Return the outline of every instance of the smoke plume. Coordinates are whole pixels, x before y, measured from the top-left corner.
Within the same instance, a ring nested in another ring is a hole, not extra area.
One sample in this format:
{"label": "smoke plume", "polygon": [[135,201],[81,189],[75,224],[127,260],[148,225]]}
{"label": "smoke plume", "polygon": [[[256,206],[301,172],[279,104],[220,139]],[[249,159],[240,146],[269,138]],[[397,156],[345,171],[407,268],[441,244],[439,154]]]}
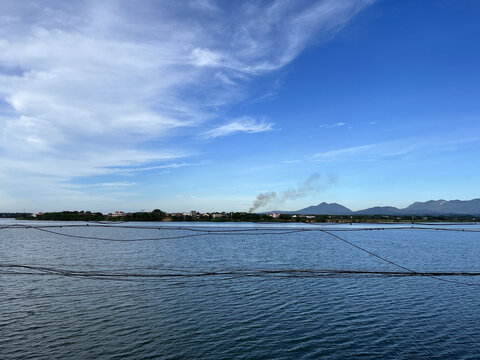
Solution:
{"label": "smoke plume", "polygon": [[252,212],[259,208],[264,207],[270,203],[274,198],[275,200],[277,196],[276,192],[271,191],[273,192],[270,192],[260,193],[257,197],[253,203],[252,207],[249,210],[249,212]]}
{"label": "smoke plume", "polygon": [[306,178],[301,185],[296,188],[287,189],[278,194],[274,191],[265,192],[258,194],[248,212],[252,212],[260,208],[262,208],[272,204],[284,203],[286,201],[300,198],[307,195],[321,191],[328,187],[328,186],[337,182],[337,177],[333,175],[329,175],[323,176],[317,173],[315,173]]}

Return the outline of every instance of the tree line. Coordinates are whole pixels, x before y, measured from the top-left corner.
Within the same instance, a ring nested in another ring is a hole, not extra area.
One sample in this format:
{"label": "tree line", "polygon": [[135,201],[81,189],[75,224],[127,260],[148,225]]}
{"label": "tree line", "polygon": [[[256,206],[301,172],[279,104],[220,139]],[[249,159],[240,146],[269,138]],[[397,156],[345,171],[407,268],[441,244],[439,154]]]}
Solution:
{"label": "tree line", "polygon": [[120,215],[104,214],[100,212],[82,211],[72,211],[50,212],[41,213],[36,215],[31,214],[15,213],[17,220],[41,220],[64,221],[143,221],[147,222],[166,221],[191,221],[214,222],[315,222],[322,223],[326,222],[349,223],[382,222],[400,223],[403,222],[420,222],[424,221],[433,222],[449,221],[468,222],[476,222],[476,218],[471,216],[386,216],[364,215],[308,215],[280,214],[275,216],[265,213],[233,212],[212,213],[208,214],[196,213],[193,215],[174,213],[167,213],[159,209],[156,209],[150,212],[142,211],[143,212],[123,213]]}

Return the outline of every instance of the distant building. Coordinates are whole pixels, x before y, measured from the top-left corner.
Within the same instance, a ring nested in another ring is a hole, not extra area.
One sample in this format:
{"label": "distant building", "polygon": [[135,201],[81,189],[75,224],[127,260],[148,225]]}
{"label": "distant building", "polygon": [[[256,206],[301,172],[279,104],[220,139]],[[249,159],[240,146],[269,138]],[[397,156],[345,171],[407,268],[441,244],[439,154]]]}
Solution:
{"label": "distant building", "polygon": [[110,214],[110,217],[121,217],[125,216],[125,213],[122,211],[115,211],[114,213]]}

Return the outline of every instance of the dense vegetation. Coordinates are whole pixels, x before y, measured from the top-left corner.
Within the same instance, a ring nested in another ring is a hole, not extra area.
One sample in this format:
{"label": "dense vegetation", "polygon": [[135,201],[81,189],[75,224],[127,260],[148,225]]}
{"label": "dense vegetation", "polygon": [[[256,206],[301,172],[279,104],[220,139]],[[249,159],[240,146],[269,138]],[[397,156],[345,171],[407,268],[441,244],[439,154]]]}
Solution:
{"label": "dense vegetation", "polygon": [[274,217],[270,214],[265,214],[242,212],[228,212],[205,214],[199,213],[189,214],[181,214],[177,213],[171,214],[156,209],[151,212],[140,212],[116,214],[115,215],[109,214],[105,215],[99,212],[81,211],[73,211],[51,212],[41,213],[34,216],[30,214],[18,214],[17,219],[22,220],[45,220],[68,221],[203,221],[224,222],[228,221],[237,222],[328,222],[351,223],[378,222],[390,222],[394,223],[409,222],[440,222],[444,221],[467,222],[476,222],[476,218],[471,216],[386,216],[364,215],[304,215],[282,214]]}

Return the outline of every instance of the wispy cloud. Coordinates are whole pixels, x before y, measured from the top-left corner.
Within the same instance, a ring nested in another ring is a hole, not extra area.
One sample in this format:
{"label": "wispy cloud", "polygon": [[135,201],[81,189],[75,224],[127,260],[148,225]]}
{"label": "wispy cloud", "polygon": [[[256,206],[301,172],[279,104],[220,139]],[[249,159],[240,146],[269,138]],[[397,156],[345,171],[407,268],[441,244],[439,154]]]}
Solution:
{"label": "wispy cloud", "polygon": [[[208,165],[212,163],[211,161],[202,161],[194,163],[184,162],[177,162],[164,164],[160,165],[144,166],[137,167],[132,166],[128,167],[112,168],[110,170],[115,173],[124,174],[130,174],[138,172],[149,171],[163,169],[167,169],[168,171],[171,169],[176,169],[186,167],[201,166]],[[166,173],[168,172],[163,172]]]}
{"label": "wispy cloud", "polygon": [[356,146],[316,153],[312,158],[316,161],[345,161],[349,160],[364,161],[371,161],[386,158],[417,155],[418,156],[434,153],[457,150],[458,148],[467,146],[470,144],[478,143],[478,138],[474,137],[450,139],[424,136],[426,137],[415,137]]}
{"label": "wispy cloud", "polygon": [[[314,39],[319,42],[328,40],[346,25],[351,18],[364,8],[374,3],[374,0],[328,0],[307,2],[301,1],[280,0],[273,2],[245,2],[234,4],[229,13],[224,13],[228,26],[225,22],[222,27],[218,29],[218,23],[211,25],[218,31],[228,30],[222,33],[217,32],[216,40],[210,47],[198,47],[192,51],[194,63],[200,66],[215,67],[221,67],[226,70],[237,71],[249,74],[258,74],[278,69],[290,62]],[[234,33],[227,31],[234,29]],[[232,12],[237,15],[232,17]]]}
{"label": "wispy cloud", "polygon": [[347,158],[354,156],[371,153],[371,152],[380,145],[376,144],[371,144],[369,145],[365,145],[345,148],[327,151],[326,152],[316,153],[314,156],[315,160],[319,161],[323,161],[336,160]]}
{"label": "wispy cloud", "polygon": [[273,130],[273,123],[264,121],[259,121],[254,119],[250,117],[241,117],[243,118],[236,119],[228,123],[219,126],[208,131],[204,135],[208,138],[213,138],[230,135],[232,134],[241,132],[246,133],[256,133],[268,131]]}
{"label": "wispy cloud", "polygon": [[218,108],[236,102],[244,96],[249,82],[258,76],[278,69],[290,63],[309,43],[328,40],[347,24],[352,17],[374,1],[370,0],[346,0],[251,2],[222,2],[199,0],[186,2],[164,1],[143,1],[139,3],[108,1],[69,2],[50,0],[44,2],[4,0],[0,4],[0,159],[8,177],[0,177],[0,188],[19,187],[14,179],[42,176],[46,186],[58,192],[65,182],[79,177],[112,173],[114,167],[139,166],[188,156],[189,152],[183,148],[185,137],[196,138],[204,133],[213,138],[241,132],[252,133],[272,130],[272,123],[244,117],[216,127]]}
{"label": "wispy cloud", "polygon": [[286,164],[294,164],[299,163],[302,161],[300,160],[284,160],[283,163]]}
{"label": "wispy cloud", "polygon": [[127,187],[135,185],[137,183],[129,182],[108,182],[106,183],[101,183],[93,184],[94,186],[105,187]]}
{"label": "wispy cloud", "polygon": [[331,128],[342,127],[346,125],[346,123],[342,122],[336,122],[338,123],[326,124],[319,125],[320,128]]}
{"label": "wispy cloud", "polygon": [[133,186],[137,184],[138,183],[132,182],[120,181],[118,182],[114,182],[92,183],[80,185],[78,184],[72,185],[68,185],[69,188],[72,189],[93,188],[110,189],[112,189],[123,188]]}

